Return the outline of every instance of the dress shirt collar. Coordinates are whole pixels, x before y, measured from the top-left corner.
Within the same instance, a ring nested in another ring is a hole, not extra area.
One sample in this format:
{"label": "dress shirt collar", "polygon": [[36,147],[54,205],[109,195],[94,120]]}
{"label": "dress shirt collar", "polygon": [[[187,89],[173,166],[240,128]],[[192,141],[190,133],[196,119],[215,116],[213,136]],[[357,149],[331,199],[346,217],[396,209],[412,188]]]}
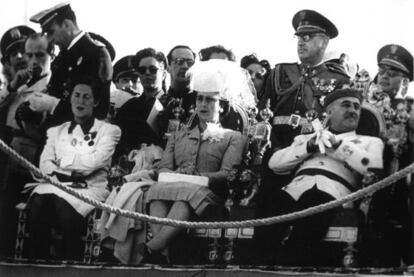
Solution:
{"label": "dress shirt collar", "polygon": [[81,128],[84,134],[90,133],[89,132],[92,128],[95,123],[95,119],[96,118],[92,117],[91,118],[82,124],[81,125],[72,120],[70,125],[68,129],[68,133],[71,134],[77,125],[80,125]]}

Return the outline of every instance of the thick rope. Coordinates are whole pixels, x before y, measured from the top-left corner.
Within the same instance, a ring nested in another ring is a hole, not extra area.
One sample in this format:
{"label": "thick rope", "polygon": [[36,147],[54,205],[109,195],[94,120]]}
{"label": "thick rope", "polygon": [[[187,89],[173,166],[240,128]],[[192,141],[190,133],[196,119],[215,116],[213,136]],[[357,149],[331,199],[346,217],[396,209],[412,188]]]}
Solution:
{"label": "thick rope", "polygon": [[351,202],[373,194],[375,192],[391,185],[409,174],[414,172],[414,163],[370,186],[357,191],[342,198],[303,210],[284,215],[265,218],[241,221],[207,222],[195,222],[179,221],[166,218],[159,218],[136,212],[116,208],[96,200],[89,198],[78,191],[53,180],[50,176],[44,174],[36,167],[14,150],[8,146],[0,138],[0,148],[13,159],[47,181],[75,197],[95,207],[110,213],[114,213],[118,215],[159,224],[167,225],[176,227],[195,228],[242,228],[268,225],[290,221],[306,217],[338,207],[348,202]]}

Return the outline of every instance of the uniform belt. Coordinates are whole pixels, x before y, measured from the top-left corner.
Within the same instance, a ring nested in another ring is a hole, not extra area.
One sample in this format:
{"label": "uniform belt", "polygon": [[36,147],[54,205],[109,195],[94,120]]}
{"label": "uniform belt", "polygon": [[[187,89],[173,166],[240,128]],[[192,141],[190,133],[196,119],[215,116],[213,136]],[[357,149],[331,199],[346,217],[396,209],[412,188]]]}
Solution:
{"label": "uniform belt", "polygon": [[352,192],[356,190],[352,184],[350,183],[342,177],[332,172],[323,169],[315,168],[305,168],[307,169],[300,170],[294,177],[306,175],[310,176],[321,175],[338,182],[345,186],[346,188]]}
{"label": "uniform belt", "polygon": [[299,126],[301,126],[302,130],[301,133],[312,132],[313,128],[311,123],[305,118],[300,116],[300,115],[293,114],[289,116],[275,116],[273,119],[273,125],[289,125],[295,128]]}

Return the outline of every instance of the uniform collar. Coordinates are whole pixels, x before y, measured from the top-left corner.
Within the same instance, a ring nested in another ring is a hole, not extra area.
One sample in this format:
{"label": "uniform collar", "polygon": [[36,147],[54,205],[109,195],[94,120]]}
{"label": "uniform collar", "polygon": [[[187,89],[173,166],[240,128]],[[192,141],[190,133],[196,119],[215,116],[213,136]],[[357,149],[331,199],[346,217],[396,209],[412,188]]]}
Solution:
{"label": "uniform collar", "polygon": [[356,136],[356,131],[353,131],[349,132],[341,133],[335,136],[339,139],[347,138],[348,137],[352,137]]}
{"label": "uniform collar", "polygon": [[80,31],[80,33],[76,36],[75,36],[69,45],[66,50],[68,50],[73,47],[76,43],[77,42],[86,34],[84,31]]}

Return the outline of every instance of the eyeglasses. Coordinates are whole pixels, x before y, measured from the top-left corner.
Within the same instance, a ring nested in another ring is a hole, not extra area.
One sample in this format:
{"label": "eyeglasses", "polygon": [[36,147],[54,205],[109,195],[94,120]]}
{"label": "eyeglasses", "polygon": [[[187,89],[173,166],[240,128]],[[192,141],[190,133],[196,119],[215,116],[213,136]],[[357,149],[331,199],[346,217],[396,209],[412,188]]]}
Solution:
{"label": "eyeglasses", "polygon": [[315,37],[323,35],[320,33],[312,33],[310,34],[296,34],[295,36],[298,40],[302,40],[304,42],[308,42]]}
{"label": "eyeglasses", "polygon": [[400,76],[404,76],[404,73],[399,71],[388,68],[382,67],[381,66],[378,70],[378,74],[381,75],[385,75],[386,73],[389,77],[393,78],[394,77]]}
{"label": "eyeglasses", "polygon": [[143,66],[141,66],[137,68],[137,72],[142,75],[146,73],[147,71],[148,70],[150,74],[156,74],[157,72],[160,68],[159,68],[155,66],[151,66],[147,67]]}
{"label": "eyeglasses", "polygon": [[186,62],[189,67],[193,66],[195,62],[193,59],[177,58],[176,58],[172,61],[175,63],[180,66],[181,66]]}

